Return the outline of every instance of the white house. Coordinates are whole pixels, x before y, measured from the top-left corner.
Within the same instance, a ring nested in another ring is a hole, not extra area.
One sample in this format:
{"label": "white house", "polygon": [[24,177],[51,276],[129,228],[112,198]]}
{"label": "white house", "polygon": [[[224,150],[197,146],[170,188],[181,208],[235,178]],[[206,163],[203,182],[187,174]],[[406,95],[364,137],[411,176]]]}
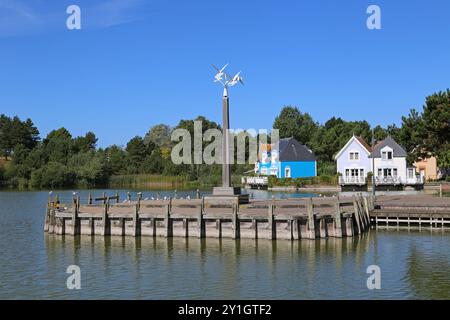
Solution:
{"label": "white house", "polygon": [[340,173],[339,184],[342,186],[347,185],[362,186],[367,184],[367,174],[371,171],[371,160],[369,157],[371,150],[370,146],[365,142],[363,138],[353,135],[343,148],[334,156],[337,164],[337,172]]}
{"label": "white house", "polygon": [[407,167],[407,163],[406,159],[407,155],[406,151],[389,135],[387,138],[377,144],[374,148],[369,158],[374,158],[374,165],[375,169],[374,172],[376,185],[414,185],[423,184],[423,179],[419,176],[416,175],[414,167]]}

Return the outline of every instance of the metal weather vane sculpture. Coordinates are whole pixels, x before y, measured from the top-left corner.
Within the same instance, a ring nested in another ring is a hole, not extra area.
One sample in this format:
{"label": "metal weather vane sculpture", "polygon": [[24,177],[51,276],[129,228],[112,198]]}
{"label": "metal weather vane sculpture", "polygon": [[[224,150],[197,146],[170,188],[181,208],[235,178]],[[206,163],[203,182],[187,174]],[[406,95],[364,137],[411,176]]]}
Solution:
{"label": "metal weather vane sculpture", "polygon": [[243,84],[243,80],[241,76],[241,71],[232,77],[224,71],[228,65],[228,63],[220,69],[214,65],[213,66],[217,73],[214,77],[214,82],[219,82],[224,88],[222,103],[223,117],[223,122],[222,127],[223,131],[222,152],[222,187],[214,188],[213,195],[221,196],[240,195],[240,188],[235,188],[231,186],[231,182],[230,147],[229,130],[230,126],[229,115],[229,105],[228,88],[234,86],[239,83]]}
{"label": "metal weather vane sculpture", "polygon": [[227,63],[225,66],[224,66],[220,69],[214,65],[213,66],[214,68],[217,72],[215,76],[214,77],[214,82],[218,82],[222,84],[224,88],[224,96],[228,96],[228,87],[232,87],[239,83],[243,85],[244,84],[243,79],[240,74],[241,74],[241,70],[235,75],[232,78],[227,72],[226,74],[225,70],[228,65]]}

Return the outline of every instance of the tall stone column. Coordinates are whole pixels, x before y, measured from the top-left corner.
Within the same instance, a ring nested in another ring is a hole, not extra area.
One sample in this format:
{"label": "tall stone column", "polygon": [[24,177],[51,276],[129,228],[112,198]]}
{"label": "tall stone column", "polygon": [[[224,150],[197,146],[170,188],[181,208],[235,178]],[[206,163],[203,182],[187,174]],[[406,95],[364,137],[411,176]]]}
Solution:
{"label": "tall stone column", "polygon": [[227,188],[231,187],[231,179],[230,156],[230,151],[229,130],[230,126],[229,119],[229,99],[227,91],[225,87],[223,98],[223,133],[222,154],[223,158],[222,171],[222,184],[223,188]]}

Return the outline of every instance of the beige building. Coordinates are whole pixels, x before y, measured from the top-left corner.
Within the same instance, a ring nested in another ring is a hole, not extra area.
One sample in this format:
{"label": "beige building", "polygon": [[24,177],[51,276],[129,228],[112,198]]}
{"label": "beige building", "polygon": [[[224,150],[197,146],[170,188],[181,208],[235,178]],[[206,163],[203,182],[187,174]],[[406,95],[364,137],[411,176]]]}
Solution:
{"label": "beige building", "polygon": [[438,174],[437,159],[434,157],[430,157],[414,163],[414,165],[416,168],[417,173],[418,173],[426,179],[426,181],[433,180],[435,180],[439,178]]}

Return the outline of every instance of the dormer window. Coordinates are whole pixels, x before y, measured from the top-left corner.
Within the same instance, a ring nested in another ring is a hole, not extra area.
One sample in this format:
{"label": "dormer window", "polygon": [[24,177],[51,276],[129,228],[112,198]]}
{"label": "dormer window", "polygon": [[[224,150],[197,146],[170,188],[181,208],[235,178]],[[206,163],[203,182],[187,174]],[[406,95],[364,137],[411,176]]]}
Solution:
{"label": "dormer window", "polygon": [[350,152],[349,155],[349,159],[352,160],[359,160],[359,152]]}
{"label": "dormer window", "polygon": [[393,152],[391,151],[383,151],[381,154],[382,160],[392,160],[393,158]]}

